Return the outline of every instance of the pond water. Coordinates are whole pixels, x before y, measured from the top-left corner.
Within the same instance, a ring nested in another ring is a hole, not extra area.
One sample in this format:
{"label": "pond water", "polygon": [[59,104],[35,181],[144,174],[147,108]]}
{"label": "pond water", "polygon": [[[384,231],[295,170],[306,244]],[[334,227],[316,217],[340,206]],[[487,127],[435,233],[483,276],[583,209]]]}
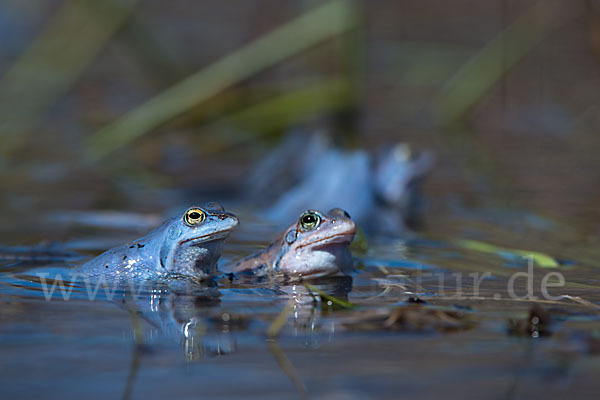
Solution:
{"label": "pond water", "polygon": [[[441,219],[436,232],[425,230],[401,238],[369,238],[369,250],[355,250],[357,271],[350,277],[332,278],[296,284],[237,282],[222,277],[214,285],[198,286],[191,291],[177,292],[164,287],[149,287],[137,295],[122,291],[111,294],[101,290],[91,302],[84,286],[76,285],[65,300],[60,286],[49,296],[52,279],[40,279],[39,272],[67,276],[82,260],[70,256],[74,249],[86,257],[106,248],[140,236],[138,232],[87,227],[85,237],[71,227],[72,239],[51,248],[55,256],[59,248],[64,254],[54,260],[41,252],[36,262],[18,261],[5,249],[0,274],[0,361],[2,398],[228,398],[322,398],[326,399],[413,398],[564,398],[575,391],[578,398],[598,398],[600,364],[600,285],[591,247],[575,249],[576,233],[551,225],[556,223],[530,213],[498,213],[490,209]],[[242,221],[249,220],[229,240],[220,263],[225,264],[266,244],[278,233],[241,215]],[[519,250],[536,249],[531,267],[518,250],[491,245],[525,230],[530,238]],[[484,241],[459,241],[452,233],[457,222],[465,232],[485,232]],[[530,286],[537,301],[526,298]],[[548,292],[541,290],[545,278]]]}

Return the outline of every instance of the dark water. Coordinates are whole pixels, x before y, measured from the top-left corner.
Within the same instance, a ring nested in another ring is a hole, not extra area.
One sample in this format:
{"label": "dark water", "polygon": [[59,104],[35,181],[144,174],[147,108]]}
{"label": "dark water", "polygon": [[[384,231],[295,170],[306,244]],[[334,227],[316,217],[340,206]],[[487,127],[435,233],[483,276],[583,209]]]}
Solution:
{"label": "dark water", "polygon": [[[564,398],[576,392],[575,398],[598,398],[600,363],[600,295],[597,268],[582,251],[580,259],[568,249],[569,235],[555,235],[550,244],[559,266],[533,269],[532,285],[537,301],[526,300],[528,277],[514,278],[514,297],[507,291],[512,274],[528,271],[527,261],[509,249],[486,249],[459,242],[453,237],[421,232],[404,239],[371,239],[368,253],[357,252],[357,271],[352,277],[327,279],[296,285],[239,282],[221,278],[214,287],[196,287],[193,292],[175,292],[164,287],[149,288],[138,296],[118,291],[111,300],[101,289],[95,301],[89,301],[85,286],[76,286],[66,302],[59,287],[48,301],[38,272],[61,273],[66,277],[80,261],[49,263],[40,259],[36,264],[5,259],[0,274],[0,366],[3,398],[276,398],[368,399],[373,398]],[[486,240],[501,244],[503,236],[515,235],[515,225],[530,232],[532,239],[523,248],[546,252],[543,239],[545,226],[535,215],[501,215],[498,220],[491,209],[483,213],[451,217],[461,220],[461,230],[487,232]],[[267,243],[275,233],[250,221],[229,241],[222,259],[224,264]],[[91,255],[100,247],[138,236],[135,232],[91,230],[87,242],[80,238],[61,245],[64,251],[89,249]],[[549,271],[563,274],[566,286],[547,289],[556,300],[546,300],[540,290],[542,281]],[[472,273],[485,274],[489,274],[476,289]]]}

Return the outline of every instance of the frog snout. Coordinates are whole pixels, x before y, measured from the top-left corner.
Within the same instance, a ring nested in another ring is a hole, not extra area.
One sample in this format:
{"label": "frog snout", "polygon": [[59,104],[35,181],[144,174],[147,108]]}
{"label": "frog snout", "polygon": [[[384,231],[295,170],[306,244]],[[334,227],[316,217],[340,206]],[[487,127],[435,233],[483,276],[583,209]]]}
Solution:
{"label": "frog snout", "polygon": [[227,225],[224,225],[231,230],[239,225],[239,220],[235,215],[227,213],[223,213],[218,215],[218,219],[224,222],[222,223]]}

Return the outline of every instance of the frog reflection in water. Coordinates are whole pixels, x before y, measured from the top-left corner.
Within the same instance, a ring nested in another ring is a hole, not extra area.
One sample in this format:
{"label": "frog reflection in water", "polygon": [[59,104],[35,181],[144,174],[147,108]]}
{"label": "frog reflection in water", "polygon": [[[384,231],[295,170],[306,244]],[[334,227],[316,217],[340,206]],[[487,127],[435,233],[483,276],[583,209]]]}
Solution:
{"label": "frog reflection in water", "polygon": [[[272,303],[284,307],[287,303],[286,296],[293,299],[293,313],[288,324],[282,328],[281,334],[303,335],[305,343],[310,346],[320,343],[324,336],[331,340],[336,330],[334,321],[323,317],[323,311],[330,308],[325,302],[315,301],[315,294],[301,284],[294,284],[269,288],[259,285],[247,285],[241,292],[236,284],[231,285],[225,277],[218,288],[213,286],[211,282],[197,282],[185,287],[185,292],[173,289],[169,282],[152,282],[143,293],[127,289],[117,294],[114,300],[119,307],[129,312],[133,318],[141,318],[145,324],[133,323],[131,338],[142,338],[145,345],[152,346],[156,344],[164,347],[165,339],[173,343],[180,343],[188,361],[229,354],[236,351],[238,344],[238,339],[242,338],[240,345],[247,345],[253,341],[248,342],[249,337],[264,338],[263,323],[254,323],[266,319],[275,320],[280,311],[278,306],[265,309],[248,308],[248,304],[253,304],[258,297],[271,299]],[[348,301],[348,294],[352,288],[352,276],[334,276],[321,278],[311,286],[320,292],[344,301]]]}
{"label": "frog reflection in water", "polygon": [[183,215],[172,218],[143,237],[129,244],[110,249],[82,266],[80,272],[88,277],[105,278],[120,280],[137,280],[160,279],[183,276],[198,279],[207,279],[217,274],[217,262],[221,254],[225,239],[238,224],[238,219],[234,214],[224,212],[223,207],[216,203],[209,203],[204,208],[196,207],[189,208]]}
{"label": "frog reflection in water", "polygon": [[349,246],[356,232],[356,226],[346,211],[336,208],[325,214],[315,210],[308,210],[301,215],[298,221],[289,227],[284,234],[259,253],[248,257],[240,261],[232,267],[233,272],[249,272],[259,276],[280,274],[292,278],[311,278],[332,275],[342,275],[351,272],[353,267],[353,262]]}

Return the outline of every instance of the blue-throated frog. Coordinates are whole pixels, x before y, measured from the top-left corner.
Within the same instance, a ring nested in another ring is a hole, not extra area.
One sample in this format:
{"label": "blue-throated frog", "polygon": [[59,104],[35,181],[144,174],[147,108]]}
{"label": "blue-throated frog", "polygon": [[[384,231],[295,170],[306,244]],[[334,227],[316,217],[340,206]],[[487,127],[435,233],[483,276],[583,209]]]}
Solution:
{"label": "blue-throated frog", "polygon": [[86,277],[102,277],[121,280],[148,280],[182,276],[200,280],[212,277],[217,274],[217,265],[225,240],[238,224],[237,216],[224,211],[223,207],[216,203],[210,203],[203,207],[191,207],[181,216],[173,217],[143,237],[128,244],[110,249],[83,265],[80,271]]}

